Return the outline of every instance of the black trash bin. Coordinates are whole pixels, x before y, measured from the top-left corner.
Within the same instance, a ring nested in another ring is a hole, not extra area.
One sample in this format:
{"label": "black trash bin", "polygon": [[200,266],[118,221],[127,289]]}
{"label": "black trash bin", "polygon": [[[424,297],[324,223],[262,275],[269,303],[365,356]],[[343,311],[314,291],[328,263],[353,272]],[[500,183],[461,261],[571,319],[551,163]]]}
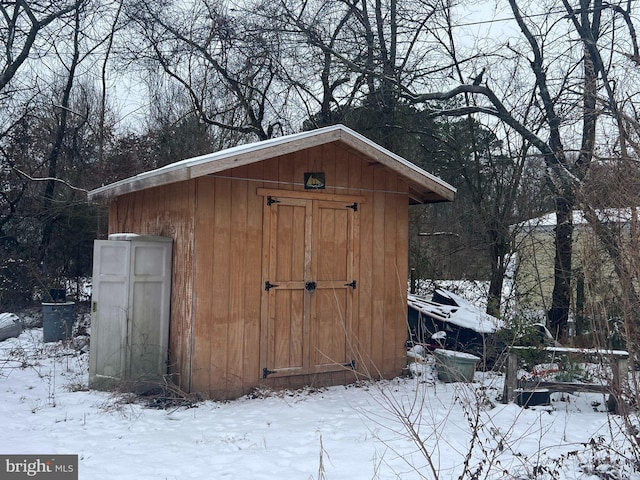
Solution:
{"label": "black trash bin", "polygon": [[72,330],[75,318],[75,302],[58,302],[54,303],[42,303],[43,323],[43,342],[53,342],[66,339],[72,337]]}

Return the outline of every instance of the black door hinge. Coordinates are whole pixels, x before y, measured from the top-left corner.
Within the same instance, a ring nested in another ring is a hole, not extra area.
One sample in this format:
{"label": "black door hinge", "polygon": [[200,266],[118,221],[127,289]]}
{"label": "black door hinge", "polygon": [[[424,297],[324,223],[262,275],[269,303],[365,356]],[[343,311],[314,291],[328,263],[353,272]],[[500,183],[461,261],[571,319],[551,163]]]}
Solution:
{"label": "black door hinge", "polygon": [[343,364],[343,366],[352,369],[350,370],[355,370],[356,368],[356,364],[355,360],[352,360],[351,362]]}
{"label": "black door hinge", "polygon": [[310,292],[314,292],[317,287],[317,286],[316,282],[312,281],[305,283],[305,289]]}
{"label": "black door hinge", "polygon": [[345,207],[353,209],[354,211],[358,211],[358,203],[354,202],[352,205],[348,205]]}
{"label": "black door hinge", "polygon": [[280,201],[276,199],[271,196],[267,196],[267,206],[271,206],[272,205],[275,203],[280,203]]}
{"label": "black door hinge", "polygon": [[271,374],[277,373],[276,371],[268,370],[270,369],[266,368],[267,367],[263,368],[263,379],[265,379]]}
{"label": "black door hinge", "polygon": [[265,291],[269,291],[272,287],[273,288],[280,286],[276,284],[271,284],[269,281],[265,281]]}
{"label": "black door hinge", "polygon": [[352,287],[352,289],[356,290],[356,280],[353,280],[353,281],[349,283],[345,283],[344,286]]}

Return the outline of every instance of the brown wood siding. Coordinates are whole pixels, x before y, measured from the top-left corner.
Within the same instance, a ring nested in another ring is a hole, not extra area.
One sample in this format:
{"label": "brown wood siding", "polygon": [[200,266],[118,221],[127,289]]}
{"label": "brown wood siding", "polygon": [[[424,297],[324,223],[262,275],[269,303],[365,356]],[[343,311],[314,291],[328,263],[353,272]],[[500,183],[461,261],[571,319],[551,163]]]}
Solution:
{"label": "brown wood siding", "polygon": [[[262,257],[263,225],[262,212],[264,199],[253,192],[264,184],[257,182],[248,182],[247,189],[248,206],[247,211],[247,230],[244,273],[245,279],[244,299],[245,307],[244,358],[243,356],[242,387],[244,393],[256,384],[256,377],[260,378],[260,352],[258,346],[260,342],[261,297],[262,285]],[[247,172],[248,178],[263,178],[264,163],[250,165]]]}
{"label": "brown wood siding", "polygon": [[260,302],[262,251],[262,199],[255,194],[255,189],[262,184],[245,179],[262,177],[262,166],[259,164],[232,170],[223,176],[238,178],[201,177],[197,181],[198,198],[196,244],[196,282],[194,287],[195,309],[195,340],[192,390],[205,393],[214,398],[230,398],[240,395],[256,384],[259,373]]}
{"label": "brown wood siding", "polygon": [[[396,342],[398,341],[398,325],[393,321],[396,317],[396,301],[398,276],[397,241],[397,235],[396,220],[397,216],[396,197],[385,193],[384,214],[379,215],[383,218],[383,230],[380,234],[384,240],[384,276],[385,280],[384,293],[384,325],[383,329],[384,341],[384,351],[381,364],[382,375],[390,375],[395,365],[397,358]],[[385,190],[396,191],[397,179],[386,174],[386,181]]]}
{"label": "brown wood siding", "polygon": [[[214,284],[213,274],[214,249],[212,244],[215,228],[215,217],[213,207],[215,200],[215,180],[206,177],[196,180],[196,217],[195,221],[196,229],[195,242],[194,273],[197,280],[194,285],[194,317],[199,319],[195,323],[193,331],[192,374],[190,389],[196,388],[200,391],[209,391],[209,384],[210,368],[203,368],[211,364],[211,354],[214,330],[211,324],[211,320],[213,316],[213,296],[212,291],[205,295],[200,286],[207,285],[210,289]],[[210,215],[200,215],[201,211],[208,211]]]}
{"label": "brown wood siding", "polygon": [[374,173],[376,169],[367,167],[364,161],[357,162],[350,158],[350,163],[361,167],[352,169],[353,176],[350,176],[350,184],[360,186],[367,197],[367,205],[362,206],[360,217],[360,257],[359,262],[360,268],[358,292],[357,321],[356,332],[358,333],[357,346],[361,352],[359,359],[359,371],[369,376],[377,376],[374,362],[378,362],[372,355],[375,343],[373,338],[378,338],[379,335],[374,334],[374,329],[380,327],[380,315],[376,321],[374,314],[374,278],[379,278],[373,271],[374,262],[373,247],[374,214],[376,200],[371,192],[374,187]]}
{"label": "brown wood siding", "polygon": [[349,346],[361,375],[391,377],[400,374],[405,359],[407,274],[408,186],[397,175],[336,144],[327,144],[213,175],[121,196],[111,204],[109,233],[128,232],[170,236],[174,238],[174,269],[171,328],[171,360],[180,374],[182,387],[216,398],[236,397],[263,383],[275,386],[298,386],[310,382],[322,384],[343,383],[353,380],[352,372],[335,372],[312,376],[282,377],[263,380],[261,374],[263,368],[260,347],[263,292],[263,264],[269,257],[269,252],[264,251],[263,212],[265,198],[257,194],[257,188],[303,191],[303,172],[325,172],[327,188],[317,194],[356,195],[364,197],[364,202],[359,206],[358,243],[353,252],[358,271],[357,288],[350,305],[354,313]]}
{"label": "brown wood siding", "polygon": [[171,300],[170,347],[169,357],[170,372],[177,375],[176,382],[184,389],[189,389],[190,369],[191,361],[192,313],[194,234],[194,196],[195,182],[189,181],[141,191],[119,197],[111,202],[109,208],[109,233],[133,233],[166,236],[174,239],[173,252],[173,280]]}
{"label": "brown wood siding", "polygon": [[[393,298],[396,298],[394,315],[401,319],[397,327],[400,338],[396,337],[396,345],[398,349],[397,355],[394,356],[396,363],[394,367],[394,371],[402,370],[406,365],[406,341],[408,334],[407,299],[409,272],[408,256],[409,254],[409,231],[408,227],[409,219],[409,210],[406,199],[406,195],[397,195],[395,199],[396,201],[396,232],[397,236],[396,251],[396,266],[398,274],[395,285],[397,290]],[[398,190],[405,192],[409,192],[409,185],[400,179],[397,186]]]}

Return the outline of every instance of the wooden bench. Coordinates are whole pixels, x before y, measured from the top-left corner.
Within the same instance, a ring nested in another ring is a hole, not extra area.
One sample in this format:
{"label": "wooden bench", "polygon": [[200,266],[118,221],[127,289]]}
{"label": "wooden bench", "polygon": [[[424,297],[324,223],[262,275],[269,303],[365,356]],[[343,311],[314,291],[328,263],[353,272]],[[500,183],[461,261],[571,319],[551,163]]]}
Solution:
{"label": "wooden bench", "polygon": [[[623,402],[618,402],[628,385],[628,363],[629,355],[627,351],[617,350],[573,348],[563,347],[527,347],[516,346],[508,348],[502,403],[513,402],[519,393],[541,391],[574,393],[575,392],[591,392],[609,394],[607,403],[609,410],[618,413],[623,413],[624,406]],[[519,357],[524,351],[537,351],[544,352],[549,356],[564,356],[569,355],[587,359],[597,358],[600,364],[605,360],[611,367],[612,371],[610,381],[606,384],[595,384],[562,382],[532,381],[523,386],[519,382],[517,377]]]}

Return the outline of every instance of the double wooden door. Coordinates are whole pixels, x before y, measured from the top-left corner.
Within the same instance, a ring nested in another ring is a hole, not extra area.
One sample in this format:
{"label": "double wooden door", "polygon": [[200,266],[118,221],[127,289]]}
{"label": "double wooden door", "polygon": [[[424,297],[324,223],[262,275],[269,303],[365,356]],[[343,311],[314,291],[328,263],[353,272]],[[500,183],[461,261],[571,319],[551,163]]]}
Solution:
{"label": "double wooden door", "polygon": [[357,294],[357,263],[359,236],[358,197],[313,194],[304,195],[299,192],[274,192],[270,195],[264,193],[264,214],[265,224],[264,237],[261,357],[263,378],[334,371],[355,367],[352,335],[355,298]]}

